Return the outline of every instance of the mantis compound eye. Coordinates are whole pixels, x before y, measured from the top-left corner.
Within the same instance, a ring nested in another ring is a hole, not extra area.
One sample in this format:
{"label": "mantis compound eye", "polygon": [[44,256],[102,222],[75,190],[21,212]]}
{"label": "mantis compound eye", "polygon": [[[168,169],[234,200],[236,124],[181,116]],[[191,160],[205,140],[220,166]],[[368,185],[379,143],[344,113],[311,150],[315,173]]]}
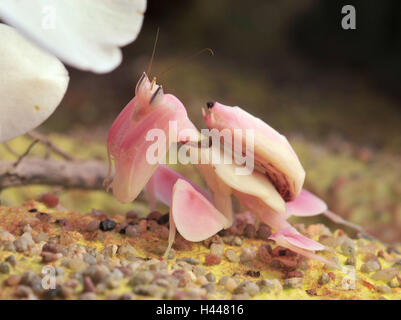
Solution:
{"label": "mantis compound eye", "polygon": [[143,83],[145,79],[146,78],[147,78],[146,74],[144,72],[138,81],[135,89],[135,94],[138,94],[139,89]]}
{"label": "mantis compound eye", "polygon": [[162,86],[159,86],[154,93],[151,98],[149,102],[149,104],[152,104],[158,96],[162,96],[163,95],[163,91]]}
{"label": "mantis compound eye", "polygon": [[210,109],[214,106],[215,102],[216,101],[210,101],[206,103],[207,108]]}

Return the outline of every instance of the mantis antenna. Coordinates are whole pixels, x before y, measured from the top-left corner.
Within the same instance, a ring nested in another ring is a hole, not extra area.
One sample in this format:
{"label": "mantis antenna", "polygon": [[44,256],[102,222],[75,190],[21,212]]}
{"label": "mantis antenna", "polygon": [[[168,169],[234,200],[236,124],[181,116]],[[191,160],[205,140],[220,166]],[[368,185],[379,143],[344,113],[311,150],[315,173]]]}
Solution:
{"label": "mantis antenna", "polygon": [[150,61],[148,67],[146,74],[147,72],[148,76],[151,70],[155,54],[157,43],[159,35],[159,28],[158,26],[157,31],[153,47],[153,49]]}
{"label": "mantis antenna", "polygon": [[205,48],[195,53],[185,57],[183,59],[180,63],[176,63],[170,66],[160,73],[159,78],[163,75],[170,71],[176,67],[182,62],[185,62],[203,53],[204,52],[208,52],[212,55],[210,56],[214,56],[214,53],[212,49],[210,48]]}

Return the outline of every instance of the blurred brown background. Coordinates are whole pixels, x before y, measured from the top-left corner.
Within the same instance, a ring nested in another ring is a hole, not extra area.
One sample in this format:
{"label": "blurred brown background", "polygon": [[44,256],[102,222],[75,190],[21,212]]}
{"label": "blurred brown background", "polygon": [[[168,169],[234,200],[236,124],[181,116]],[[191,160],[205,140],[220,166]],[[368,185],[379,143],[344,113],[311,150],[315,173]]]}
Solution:
{"label": "blurred brown background", "polygon": [[[65,133],[90,132],[85,138],[104,138],[112,121],[133,96],[135,84],[141,73],[147,69],[157,28],[161,30],[151,76],[156,76],[172,65],[178,65],[159,79],[166,92],[173,93],[183,102],[195,123],[202,128],[201,109],[208,100],[216,100],[227,105],[238,105],[256,115],[283,133],[290,137],[307,171],[306,185],[325,199],[333,210],[351,220],[362,224],[372,232],[387,241],[401,241],[401,172],[400,168],[401,132],[401,85],[401,2],[396,0],[325,1],[311,0],[257,0],[251,1],[213,0],[192,0],[160,1],[150,0],[141,32],[137,41],[123,49],[124,61],[118,69],[108,75],[95,75],[70,69],[71,83],[62,105],[40,130]],[[356,30],[342,30],[341,25],[341,7],[350,3],[356,7]],[[213,57],[205,53],[189,61],[184,57],[207,47],[212,48],[215,53]]]}

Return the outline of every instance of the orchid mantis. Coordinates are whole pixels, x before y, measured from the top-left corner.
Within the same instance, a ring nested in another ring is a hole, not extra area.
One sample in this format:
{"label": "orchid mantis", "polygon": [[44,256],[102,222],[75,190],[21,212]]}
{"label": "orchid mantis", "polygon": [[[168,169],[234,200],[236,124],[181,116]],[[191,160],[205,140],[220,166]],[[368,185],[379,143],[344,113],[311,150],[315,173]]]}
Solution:
{"label": "orchid mantis", "polygon": [[[213,235],[224,228],[230,227],[234,219],[231,197],[235,196],[245,208],[257,215],[259,219],[276,231],[270,238],[279,244],[305,256],[331,264],[328,260],[314,253],[315,251],[324,250],[324,246],[299,233],[286,219],[292,215],[304,216],[320,214],[327,211],[327,205],[321,200],[302,188],[305,177],[305,172],[296,154],[286,138],[261,120],[251,115],[238,107],[225,106],[218,103],[208,103],[209,114],[203,109],[204,118],[209,129],[223,130],[250,129],[255,131],[254,150],[255,169],[247,175],[235,174],[243,165],[235,163],[213,163],[209,155],[221,153],[221,149],[212,145],[198,146],[203,137],[189,119],[184,106],[174,95],[164,93],[162,88],[153,79],[152,83],[144,73],[137,83],[135,96],[122,111],[112,125],[108,135],[107,144],[110,165],[109,176],[111,176],[111,157],[114,161],[115,175],[109,186],[118,200],[125,203],[135,200],[141,190],[145,189],[152,209],[159,200],[170,207],[170,234],[167,252],[172,246],[176,230],[188,241],[201,241]],[[151,148],[151,140],[148,133],[155,129],[165,134],[165,148],[158,150],[157,156],[159,160],[163,159],[171,146],[181,142],[190,149],[198,149],[197,161],[205,154],[208,161],[195,163],[204,178],[211,194],[197,186],[180,174],[158,162],[153,164],[146,159],[147,149]],[[236,142],[247,148],[245,140],[237,141],[235,136],[229,143],[231,149]],[[177,124],[173,136],[167,128],[174,120]]]}

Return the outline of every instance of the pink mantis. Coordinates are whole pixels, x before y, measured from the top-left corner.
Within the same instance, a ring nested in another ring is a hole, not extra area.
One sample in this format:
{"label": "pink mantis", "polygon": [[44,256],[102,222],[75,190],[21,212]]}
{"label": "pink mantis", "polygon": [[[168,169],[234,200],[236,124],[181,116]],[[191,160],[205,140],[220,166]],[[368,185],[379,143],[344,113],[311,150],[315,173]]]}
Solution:
{"label": "pink mantis", "polygon": [[[315,251],[325,250],[323,245],[299,233],[286,219],[291,215],[308,216],[327,212],[327,205],[321,200],[302,188],[305,177],[305,172],[296,154],[285,137],[262,121],[238,107],[231,107],[216,103],[208,103],[209,114],[203,109],[204,120],[209,129],[225,130],[250,129],[254,131],[254,161],[256,168],[249,175],[237,175],[235,170],[244,166],[236,163],[213,163],[209,161],[197,163],[197,167],[205,179],[211,193],[204,190],[170,168],[159,164],[171,146],[180,142],[186,144],[189,150],[196,150],[198,156],[222,152],[219,148],[210,145],[198,147],[199,142],[203,137],[188,118],[185,107],[175,96],[163,93],[162,87],[150,81],[144,72],[137,84],[134,97],[116,118],[108,134],[107,145],[109,157],[109,175],[111,175],[111,157],[114,161],[115,175],[110,185],[117,200],[126,203],[134,200],[144,188],[152,209],[159,200],[170,207],[170,233],[168,251],[171,247],[177,230],[188,241],[201,241],[232,225],[234,218],[231,196],[235,196],[245,208],[258,216],[260,220],[276,231],[270,238],[279,244],[300,254],[330,264],[328,260],[316,254]],[[155,129],[165,133],[165,148],[159,149],[157,155],[159,162],[150,163],[146,156],[153,143],[148,139],[148,132]],[[236,142],[247,148],[245,138],[234,134],[233,140],[224,142],[231,148]],[[172,121],[177,124],[172,135],[168,129]]]}

